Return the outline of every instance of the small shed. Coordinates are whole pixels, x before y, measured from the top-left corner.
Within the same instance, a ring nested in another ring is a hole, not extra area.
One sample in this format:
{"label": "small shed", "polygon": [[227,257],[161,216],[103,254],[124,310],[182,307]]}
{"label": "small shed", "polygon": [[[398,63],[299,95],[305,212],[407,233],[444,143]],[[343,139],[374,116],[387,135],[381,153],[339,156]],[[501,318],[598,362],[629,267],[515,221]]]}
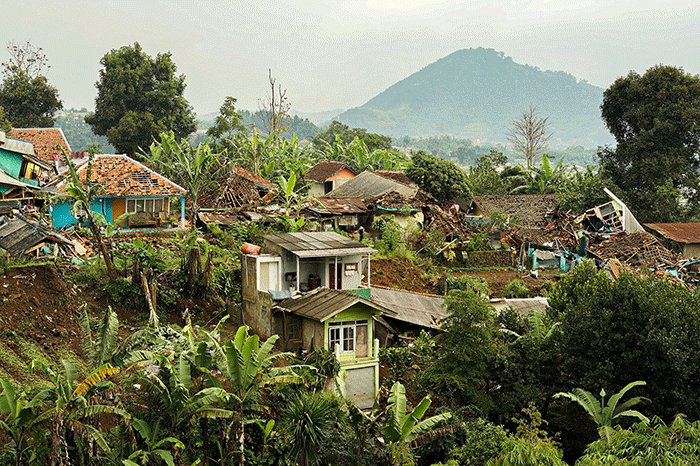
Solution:
{"label": "small shed", "polygon": [[676,243],[682,250],[683,256],[688,259],[700,257],[700,223],[647,223],[645,226],[672,243]]}

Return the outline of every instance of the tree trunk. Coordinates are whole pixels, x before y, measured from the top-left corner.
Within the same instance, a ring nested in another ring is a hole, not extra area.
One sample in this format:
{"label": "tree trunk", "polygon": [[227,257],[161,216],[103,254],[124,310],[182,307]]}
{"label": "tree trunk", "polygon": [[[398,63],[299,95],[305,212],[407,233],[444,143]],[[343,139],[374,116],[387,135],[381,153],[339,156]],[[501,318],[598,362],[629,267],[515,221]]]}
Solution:
{"label": "tree trunk", "polygon": [[211,278],[212,273],[213,265],[214,250],[210,250],[208,254],[205,266],[201,278],[201,282],[203,286],[207,287]]}
{"label": "tree trunk", "polygon": [[109,280],[115,280],[117,276],[112,262],[111,257],[102,237],[99,227],[95,222],[93,217],[88,211],[87,215],[90,229],[91,229],[94,239],[97,244],[98,248],[100,254],[104,257],[107,274]]}

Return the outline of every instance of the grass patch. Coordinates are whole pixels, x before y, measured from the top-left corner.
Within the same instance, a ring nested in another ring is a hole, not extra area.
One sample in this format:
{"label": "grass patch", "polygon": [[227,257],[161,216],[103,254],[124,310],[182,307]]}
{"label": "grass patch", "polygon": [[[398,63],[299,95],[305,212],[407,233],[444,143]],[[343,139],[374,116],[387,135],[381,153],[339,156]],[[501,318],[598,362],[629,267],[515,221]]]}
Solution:
{"label": "grass patch", "polygon": [[40,387],[42,388],[48,386],[48,382],[31,372],[28,367],[30,360],[26,360],[22,358],[13,350],[4,343],[0,342],[0,367],[5,368],[13,368],[17,377],[12,377],[8,374],[6,369],[3,370],[7,377],[15,381],[16,384],[21,381],[36,387]]}
{"label": "grass patch", "polygon": [[36,360],[48,365],[52,363],[53,358],[48,355],[37,345],[34,342],[18,337],[17,342],[19,347],[18,354],[21,360],[28,361]]}

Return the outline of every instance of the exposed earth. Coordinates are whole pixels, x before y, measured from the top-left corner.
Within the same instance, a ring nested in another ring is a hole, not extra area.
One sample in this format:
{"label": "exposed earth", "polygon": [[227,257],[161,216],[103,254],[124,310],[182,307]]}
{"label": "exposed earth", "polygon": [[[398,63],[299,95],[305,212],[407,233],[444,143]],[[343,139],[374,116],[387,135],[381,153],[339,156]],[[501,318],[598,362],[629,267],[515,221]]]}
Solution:
{"label": "exposed earth", "polygon": [[[96,317],[108,304],[117,312],[123,332],[129,332],[136,326],[142,325],[147,315],[147,310],[126,307],[112,301],[99,283],[75,280],[81,272],[77,267],[59,268],[53,265],[36,265],[8,269],[5,275],[0,274],[0,378],[8,376],[20,383],[35,382],[40,378],[28,370],[28,363],[35,358],[52,364],[63,358],[72,360],[83,373],[87,368],[81,361],[83,353],[82,345],[83,339],[80,327],[84,307]],[[444,277],[439,270],[426,275],[410,261],[403,259],[380,259],[371,261],[371,284],[402,289],[421,293],[443,294]],[[174,310],[169,313],[168,321],[183,325],[181,311],[189,307],[194,322],[204,326],[215,325],[222,316],[221,304],[180,298]],[[469,275],[485,278],[491,291],[491,297],[502,297],[504,287],[515,278],[521,279],[530,290],[531,297],[538,295],[545,280],[542,276],[537,280],[512,270],[469,272]]]}

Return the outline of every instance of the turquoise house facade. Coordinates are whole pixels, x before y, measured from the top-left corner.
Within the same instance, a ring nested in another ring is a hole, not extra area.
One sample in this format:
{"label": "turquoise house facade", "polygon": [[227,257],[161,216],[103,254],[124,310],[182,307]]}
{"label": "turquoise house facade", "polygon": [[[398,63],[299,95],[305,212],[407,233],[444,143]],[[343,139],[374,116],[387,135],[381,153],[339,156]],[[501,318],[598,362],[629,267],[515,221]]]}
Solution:
{"label": "turquoise house facade", "polygon": [[[183,224],[186,190],[158,173],[125,155],[98,155],[93,160],[78,167],[77,172],[82,182],[86,179],[88,163],[91,163],[90,178],[91,183],[102,185],[103,191],[89,206],[90,211],[102,215],[108,223],[114,224],[123,213],[135,213],[119,225],[124,228],[144,227],[167,228],[176,227]],[[62,201],[50,207],[54,228],[64,228],[79,223],[80,213],[71,213],[72,201]],[[63,181],[55,186],[58,193],[67,194],[63,187],[67,181]],[[179,199],[179,211],[174,211],[174,199]],[[179,219],[173,223],[172,218]],[[128,219],[133,219],[131,225]]]}

